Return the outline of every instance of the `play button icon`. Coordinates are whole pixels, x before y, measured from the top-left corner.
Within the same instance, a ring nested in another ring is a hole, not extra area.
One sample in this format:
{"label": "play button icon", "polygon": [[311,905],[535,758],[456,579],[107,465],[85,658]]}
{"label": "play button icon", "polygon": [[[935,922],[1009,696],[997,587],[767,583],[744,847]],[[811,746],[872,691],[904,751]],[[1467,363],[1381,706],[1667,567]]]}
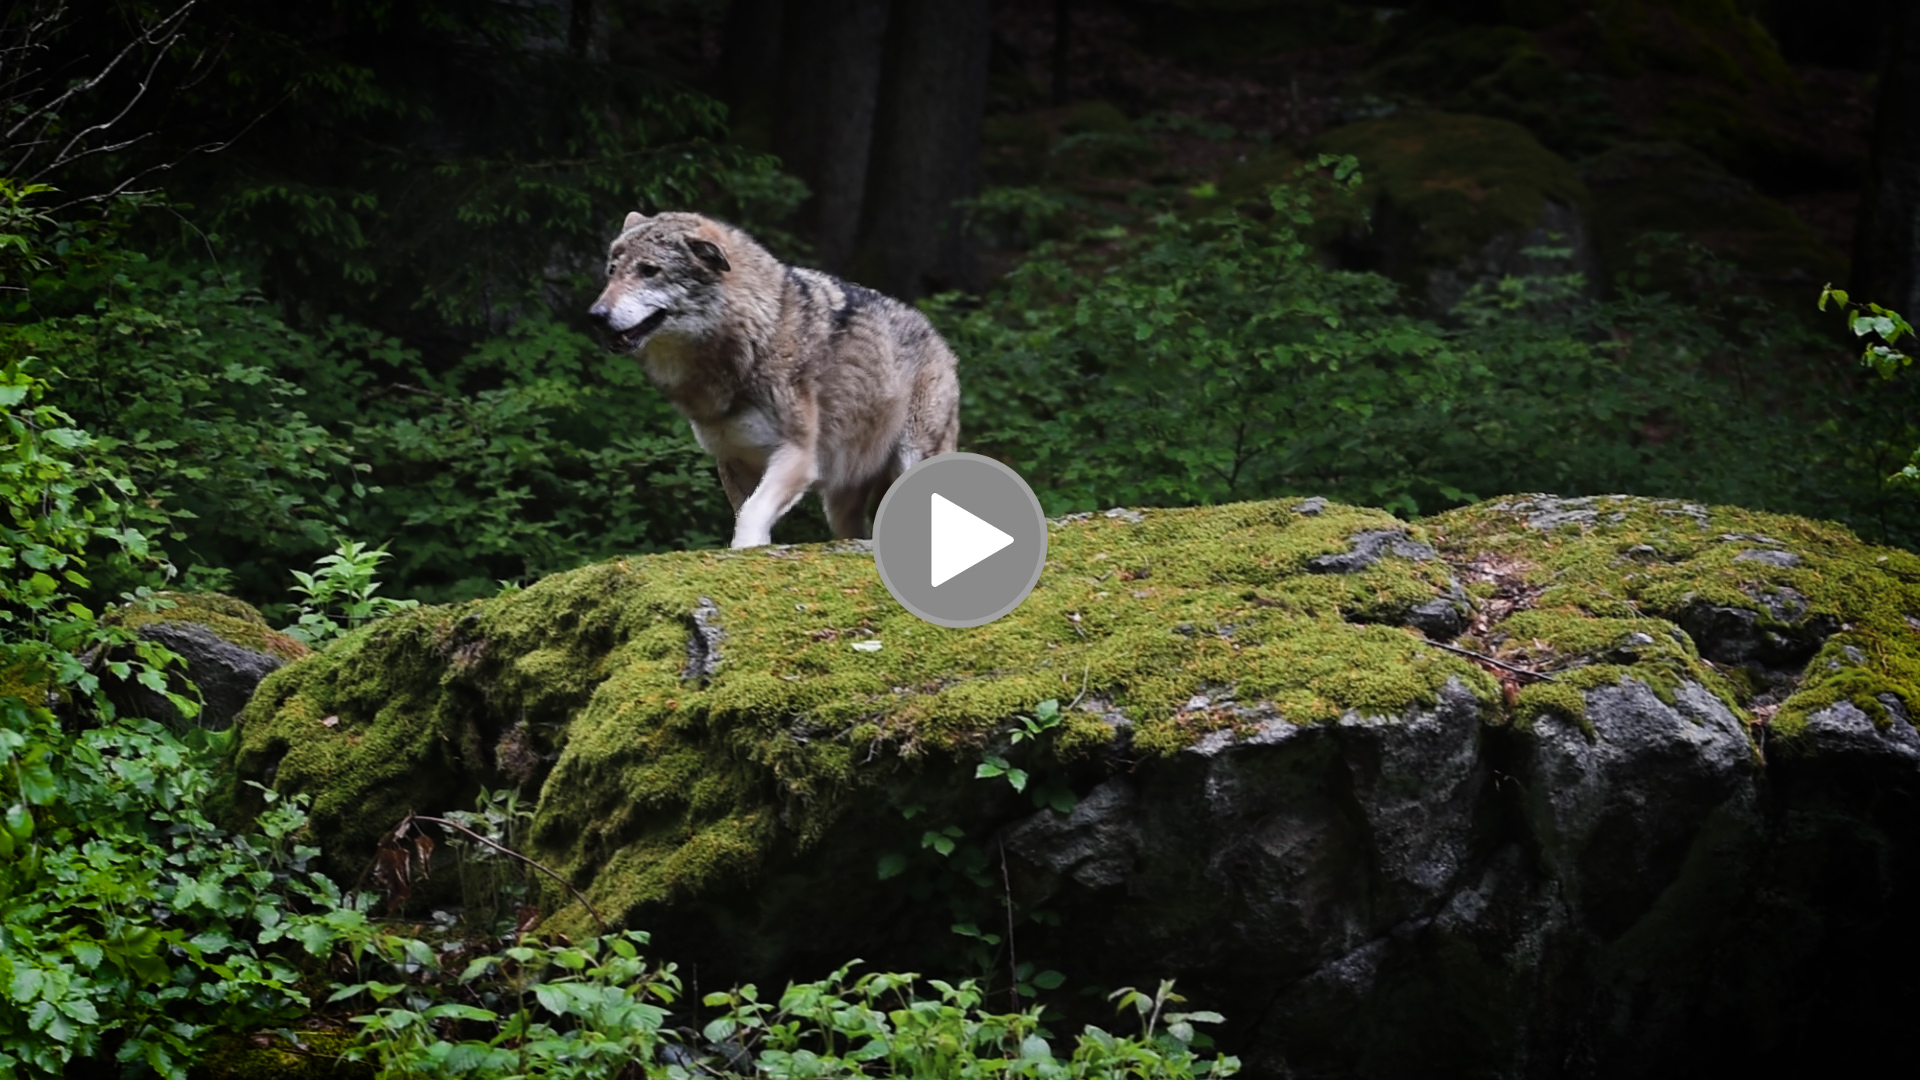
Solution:
{"label": "play button icon", "polygon": [[1015,538],[935,492],[930,495],[930,542],[931,586],[938,587],[998,551],[1013,543]]}
{"label": "play button icon", "polygon": [[898,602],[916,616],[944,627],[970,627],[990,622],[1018,607],[1035,585],[1045,561],[1047,542],[1046,522],[1037,498],[1017,473],[1000,462],[976,454],[954,453],[923,460],[898,479],[882,500],[874,520],[874,552],[881,579]]}

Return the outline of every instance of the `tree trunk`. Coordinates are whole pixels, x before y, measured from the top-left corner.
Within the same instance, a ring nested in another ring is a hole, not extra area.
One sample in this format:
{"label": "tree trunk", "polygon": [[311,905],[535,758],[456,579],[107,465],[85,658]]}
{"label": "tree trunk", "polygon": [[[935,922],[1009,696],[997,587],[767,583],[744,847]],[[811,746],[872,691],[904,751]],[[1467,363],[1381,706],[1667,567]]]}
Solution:
{"label": "tree trunk", "polygon": [[910,300],[944,288],[979,288],[977,273],[964,245],[956,202],[977,193],[980,174],[980,143],[985,104],[990,25],[988,0],[897,0],[889,18],[862,217],[852,272],[864,284]]}
{"label": "tree trunk", "polygon": [[1071,14],[1070,0],[1053,0],[1053,34],[1051,60],[1051,104],[1056,107],[1066,105],[1069,99],[1069,69]]}
{"label": "tree trunk", "polygon": [[890,5],[887,0],[789,0],[781,46],[781,92],[774,135],[775,147],[789,170],[806,183],[812,194],[800,212],[799,229],[814,241],[818,261],[830,270],[841,271],[852,254],[858,231],[882,69],[882,59]]}
{"label": "tree trunk", "polygon": [[1856,239],[1851,291],[1857,300],[1881,303],[1911,318],[1920,315],[1920,6],[1909,3],[1894,5],[1887,18],[1886,52],[1875,110],[1869,186],[1863,200]]}
{"label": "tree trunk", "polygon": [[609,55],[609,25],[607,0],[571,0],[569,7],[568,44],[570,53],[577,59],[597,63],[607,62]]}
{"label": "tree trunk", "polygon": [[722,86],[718,96],[737,114],[763,105],[777,91],[785,9],[788,5],[782,0],[732,0],[723,29],[721,72]]}

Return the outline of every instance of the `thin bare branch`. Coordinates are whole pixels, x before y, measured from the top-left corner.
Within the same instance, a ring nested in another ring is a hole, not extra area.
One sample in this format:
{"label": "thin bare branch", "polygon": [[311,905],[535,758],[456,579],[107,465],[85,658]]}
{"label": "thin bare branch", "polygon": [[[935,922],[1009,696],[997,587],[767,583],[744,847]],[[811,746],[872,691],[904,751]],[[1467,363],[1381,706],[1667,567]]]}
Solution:
{"label": "thin bare branch", "polygon": [[583,906],[599,926],[603,934],[610,933],[609,927],[589,901],[570,883],[549,868],[454,821],[432,816],[412,814],[409,819],[424,821],[460,831],[471,838],[524,863],[546,875],[566,888]]}
{"label": "thin bare branch", "polygon": [[[82,128],[74,133],[55,155],[54,159],[33,175],[37,181],[99,149],[75,151],[88,137],[107,130],[124,120],[145,97],[171,46],[183,33],[184,16],[198,0],[188,0],[183,6],[128,45],[128,49],[143,43],[153,47],[154,54],[134,92],[111,118]],[[47,108],[48,116],[54,116],[63,97]],[[103,72],[86,84],[89,88],[105,78],[108,72]],[[110,67],[117,67],[128,51],[124,49]],[[158,32],[169,22],[175,22],[163,35]]]}
{"label": "thin bare branch", "polygon": [[[182,35],[185,17],[199,0],[186,0],[177,9],[145,28],[131,40],[102,68],[89,78],[76,81],[49,103],[30,110],[0,136],[0,142],[10,147],[26,146],[27,152],[10,163],[8,171],[16,175],[24,174],[37,149],[47,143],[47,133],[69,101],[98,87],[118,69],[138,48],[151,47],[158,51],[133,96],[111,120],[89,126],[73,136],[52,163],[39,169],[34,175],[41,178],[66,163],[65,156],[86,136],[105,129],[120,121],[143,97],[168,48]],[[38,128],[23,144],[21,134],[37,124]]]}
{"label": "thin bare branch", "polygon": [[174,160],[150,166],[127,178],[109,191],[77,197],[49,207],[47,213],[58,213],[75,206],[102,203],[124,196],[150,194],[158,189],[134,189],[132,185],[155,173],[168,171],[193,155],[218,153],[243,137],[272,111],[276,104],[255,117],[238,133],[229,139],[193,147]]}
{"label": "thin bare branch", "polygon": [[1480,660],[1515,674],[1545,681],[1558,681],[1550,674],[1517,666],[1488,655],[1427,638],[1424,643],[1464,656]]}

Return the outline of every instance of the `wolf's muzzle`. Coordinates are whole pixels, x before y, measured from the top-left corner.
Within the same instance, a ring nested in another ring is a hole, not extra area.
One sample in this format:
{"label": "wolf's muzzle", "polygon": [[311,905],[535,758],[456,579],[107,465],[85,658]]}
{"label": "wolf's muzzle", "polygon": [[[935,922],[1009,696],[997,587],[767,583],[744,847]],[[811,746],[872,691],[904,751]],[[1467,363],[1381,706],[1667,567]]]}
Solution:
{"label": "wolf's muzzle", "polygon": [[[668,309],[661,309],[650,314],[640,322],[625,330],[614,332],[608,343],[608,349],[619,352],[627,352],[636,348],[665,322],[671,313]],[[611,330],[610,322],[612,314],[611,308],[597,304],[589,310],[589,315]]]}

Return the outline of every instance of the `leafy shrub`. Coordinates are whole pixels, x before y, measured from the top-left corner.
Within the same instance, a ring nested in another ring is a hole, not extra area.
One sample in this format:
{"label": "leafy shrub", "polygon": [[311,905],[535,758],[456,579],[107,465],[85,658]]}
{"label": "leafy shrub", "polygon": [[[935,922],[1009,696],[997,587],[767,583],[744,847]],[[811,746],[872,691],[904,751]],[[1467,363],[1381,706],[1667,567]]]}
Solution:
{"label": "leafy shrub", "polygon": [[437,952],[422,942],[387,943],[385,953],[410,975],[409,982],[367,981],[340,987],[334,999],[371,998],[376,1009],[358,1018],[363,1042],[348,1056],[377,1063],[379,1077],[469,1076],[686,1078],[700,1076],[773,1078],[960,1077],[1188,1077],[1233,1075],[1237,1059],[1197,1053],[1207,1043],[1193,1025],[1222,1020],[1215,1013],[1167,1011],[1181,1000],[1166,983],[1153,995],[1125,989],[1112,996],[1139,1018],[1140,1034],[1125,1037],[1091,1025],[1078,1032],[1066,1057],[1057,1056],[1038,1007],[1003,1015],[988,1011],[975,982],[925,981],[912,974],[851,974],[851,964],[816,982],[791,984],[776,1001],[762,1001],[754,985],[706,996],[701,1005],[722,1011],[696,1031],[668,1026],[681,985],[671,965],[651,966],[639,954],[648,936],[633,931],[571,945],[519,945],[468,960],[458,975],[446,979]]}
{"label": "leafy shrub", "polygon": [[[1914,363],[1914,359],[1899,342],[1915,336],[1914,329],[1901,314],[1875,303],[1855,304],[1846,291],[1835,289],[1829,284],[1821,293],[1817,307],[1824,311],[1830,299],[1847,315],[1849,331],[1864,342],[1860,363],[1885,380],[1890,380],[1901,371]],[[1920,483],[1920,450],[1915,450],[1899,472],[1890,477],[1890,481],[1906,484]],[[1913,442],[1909,436],[1902,443]]]}
{"label": "leafy shrub", "polygon": [[231,836],[210,822],[204,810],[216,786],[207,755],[151,721],[116,716],[99,680],[100,665],[166,695],[183,716],[195,714],[193,702],[169,691],[162,672],[171,655],[126,630],[102,624],[71,590],[87,588],[85,551],[107,543],[134,560],[149,556],[143,534],[119,524],[121,501],[142,496],[136,484],[102,466],[95,441],[45,400],[50,385],[11,359],[0,372],[0,648],[0,989],[0,1074],[57,1077],[76,1059],[106,1056],[181,1078],[196,1049],[211,1033],[287,1020],[307,1004],[298,969],[273,951],[281,940],[296,940],[316,957],[331,948],[334,924],[354,918],[332,886],[305,869],[316,852],[291,841],[306,819],[298,806],[269,806],[253,836]]}
{"label": "leafy shrub", "polygon": [[[395,588],[428,599],[463,599],[492,591],[501,579],[527,579],[607,556],[712,544],[725,534],[732,514],[705,455],[630,359],[612,356],[583,334],[547,319],[527,319],[439,373],[400,340],[335,317],[310,334],[289,326],[255,290],[230,283],[212,269],[189,271],[123,251],[112,233],[47,227],[39,241],[65,244],[66,255],[41,266],[32,290],[34,319],[0,327],[0,355],[58,357],[32,366],[56,387],[101,456],[144,493],[117,506],[120,518],[158,540],[170,564],[264,604],[280,597],[286,564],[306,564],[342,534],[369,538],[398,553],[388,571]],[[117,564],[95,598],[165,576]]]}
{"label": "leafy shrub", "polygon": [[[1312,493],[1419,515],[1506,491],[1631,492],[1702,498],[1859,521],[1878,508],[1878,478],[1858,457],[1866,429],[1893,421],[1891,411],[1861,412],[1845,374],[1824,366],[1827,345],[1738,292],[1691,253],[1703,291],[1685,303],[1623,283],[1616,300],[1587,300],[1577,278],[1516,279],[1475,289],[1444,321],[1413,315],[1386,278],[1325,268],[1305,236],[1314,207],[1353,182],[1352,162],[1326,159],[1302,183],[1273,189],[1263,206],[1225,205],[1206,189],[1148,215],[1134,231],[1110,228],[1042,246],[975,309],[949,297],[929,306],[965,361],[962,419],[973,449],[995,454],[1022,471],[1051,513],[1127,505],[1179,505]],[[1769,412],[1793,416],[1792,424],[1755,422]],[[1642,261],[1677,255],[1648,250]]]}
{"label": "leafy shrub", "polygon": [[314,572],[292,571],[297,582],[295,589],[303,598],[298,607],[295,621],[286,631],[309,646],[318,647],[369,621],[417,606],[419,601],[375,596],[381,584],[373,579],[379,563],[388,557],[388,553],[359,542],[342,540],[334,552],[317,560]]}
{"label": "leafy shrub", "polygon": [[237,566],[261,558],[291,561],[328,541],[353,497],[365,494],[364,473],[344,438],[312,419],[302,406],[309,392],[293,381],[298,372],[315,367],[332,343],[296,332],[276,317],[256,291],[224,282],[216,271],[187,272],[120,249],[109,230],[56,229],[42,241],[64,246],[66,254],[44,266],[29,290],[38,319],[0,327],[0,350],[15,357],[37,356],[33,369],[52,384],[81,427],[93,433],[95,453],[144,493],[118,506],[125,523],[138,526],[166,547],[175,565]]}
{"label": "leafy shrub", "polygon": [[599,558],[715,544],[727,534],[732,513],[708,459],[677,415],[629,358],[609,353],[585,335],[552,320],[537,317],[479,345],[448,369],[435,373],[420,355],[387,338],[337,354],[331,367],[307,375],[308,386],[337,405],[331,420],[369,461],[375,490],[350,511],[348,532],[385,541],[396,554],[391,570],[395,587],[425,599],[464,599],[490,592],[501,579],[529,579]]}

